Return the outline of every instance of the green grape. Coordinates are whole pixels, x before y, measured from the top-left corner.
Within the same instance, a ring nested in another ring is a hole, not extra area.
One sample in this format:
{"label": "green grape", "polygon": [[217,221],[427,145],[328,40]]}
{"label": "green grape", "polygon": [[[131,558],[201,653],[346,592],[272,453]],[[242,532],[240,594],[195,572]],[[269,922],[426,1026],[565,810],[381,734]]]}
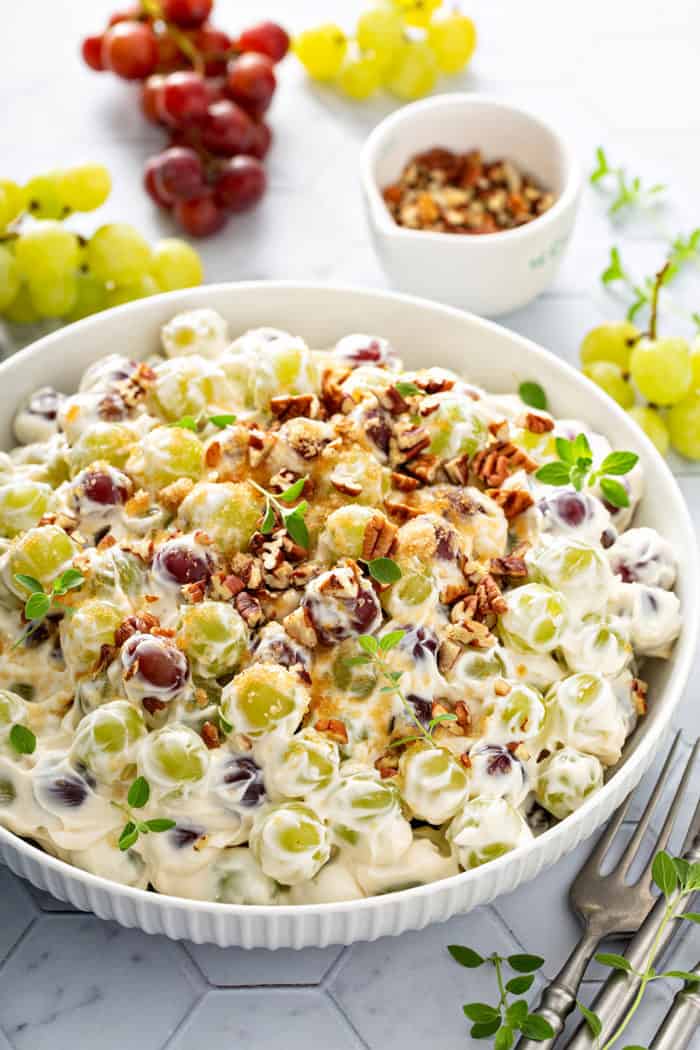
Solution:
{"label": "green grape", "polygon": [[662,416],[657,410],[647,406],[635,406],[628,410],[628,413],[650,439],[662,455],[666,455],[669,447],[669,435],[667,426]]}
{"label": "green grape", "polygon": [[153,252],[151,271],[160,291],[170,291],[200,285],[204,278],[202,263],[199,254],[186,242],[177,238],[166,238],[156,243]]}
{"label": "green grape", "polygon": [[103,646],[114,646],[115,632],[126,616],[116,605],[95,598],[84,602],[75,609],[70,617],[66,617],[61,623],[61,638],[62,650],[67,664],[73,675],[81,675],[93,671],[99,659]]}
{"label": "green grape", "polygon": [[682,455],[691,460],[700,460],[700,395],[692,394],[673,406],[670,410],[667,418],[671,444],[674,449]]}
{"label": "green grape", "polygon": [[373,692],[377,684],[376,672],[372,665],[364,664],[356,665],[352,662],[357,654],[357,645],[353,638],[334,659],[331,671],[334,683],[339,691],[354,697],[365,698]]}
{"label": "green grape", "polygon": [[105,285],[90,273],[78,272],[76,276],[76,300],[71,310],[66,316],[66,321],[70,323],[104,310],[107,306],[107,291]]}
{"label": "green grape", "polygon": [[456,74],[464,68],[472,57],[477,41],[475,25],[471,19],[456,11],[443,19],[429,24],[427,40],[435,54],[440,71],[447,74]]}
{"label": "green grape", "polygon": [[339,753],[337,744],[308,726],[294,735],[288,742],[280,743],[275,740],[273,756],[270,761],[265,763],[265,781],[267,789],[287,798],[297,798],[307,796],[311,792],[320,788],[327,788],[336,776],[339,765]]}
{"label": "green grape", "polygon": [[541,763],[538,768],[538,777],[535,787],[535,795],[540,805],[560,820],[568,816],[582,805],[585,800],[603,786],[604,778],[602,765],[595,756],[586,754],[567,746],[555,752]]}
{"label": "green grape", "polygon": [[331,850],[328,830],[318,815],[310,808],[297,802],[285,802],[272,807],[256,815],[250,837],[250,849],[265,874],[283,885],[291,885],[308,882],[329,859]]}
{"label": "green grape", "polygon": [[28,284],[22,282],[15,297],[10,305],[3,309],[3,314],[6,319],[12,323],[19,324],[25,324],[34,323],[39,320],[39,316],[33,304]]}
{"label": "green grape", "polygon": [[126,700],[115,700],[98,707],[83,718],[78,727],[70,751],[70,758],[73,763],[85,767],[101,780],[111,782],[122,778],[132,764],[130,752],[135,744],[146,735],[147,731],[140,711]]}
{"label": "green grape", "polygon": [[209,753],[201,737],[192,729],[184,725],[173,723],[147,735],[143,742],[140,763],[144,774],[152,785],[159,784],[169,788],[180,786],[184,787],[201,781],[205,775],[209,764]]}
{"label": "green grape", "polygon": [[133,452],[127,463],[127,472],[137,478],[146,488],[157,490],[183,477],[195,479],[201,475],[203,450],[201,443],[193,432],[184,428],[161,426],[151,431],[142,438]]}
{"label": "green grape", "polygon": [[530,583],[513,590],[509,597],[507,610],[500,618],[500,625],[504,640],[520,651],[548,652],[558,647],[567,622],[567,605],[563,595],[547,586],[537,583]]}
{"label": "green grape", "polygon": [[26,205],[26,198],[25,191],[13,181],[0,179],[0,231],[6,227],[21,215]]}
{"label": "green grape", "polygon": [[386,87],[401,100],[414,100],[430,93],[435,85],[438,73],[437,61],[433,52],[425,41],[409,41],[401,48],[387,74]]}
{"label": "green grape", "polygon": [[440,5],[443,0],[391,0],[393,6],[400,14],[406,24],[415,27],[426,28],[429,24],[434,12]]}
{"label": "green grape", "polygon": [[24,186],[24,192],[27,203],[27,208],[34,217],[42,219],[57,219],[65,217],[69,211],[61,195],[60,188],[60,180],[61,172],[52,172],[47,174],[34,177]]}
{"label": "green grape", "polygon": [[610,362],[617,365],[623,372],[628,372],[632,349],[641,336],[640,332],[632,322],[624,321],[603,324],[594,328],[584,337],[580,349],[580,357],[581,363],[584,368],[598,362]]}
{"label": "green grape", "polygon": [[329,549],[330,556],[335,560],[341,557],[361,558],[365,531],[368,522],[377,515],[377,511],[372,507],[356,504],[351,504],[334,510],[327,518],[323,538],[324,543]]}
{"label": "green grape", "polygon": [[283,667],[268,663],[258,663],[250,666],[236,676],[225,687],[222,694],[221,709],[224,716],[237,732],[242,732],[254,737],[260,737],[274,730],[280,735],[291,735],[295,730],[308,706],[309,695],[296,674]]}
{"label": "green grape", "polygon": [[15,247],[15,256],[20,275],[32,282],[51,282],[57,277],[72,276],[79,263],[79,242],[77,236],[65,228],[60,222],[48,221],[36,225],[18,238]]}
{"label": "green grape", "polygon": [[217,367],[197,355],[189,355],[171,359],[158,364],[155,369],[157,377],[151,391],[150,397],[158,414],[172,423],[186,416],[197,417],[215,403],[226,402],[227,382],[223,372]]}
{"label": "green grape", "polygon": [[356,37],[359,47],[364,51],[371,52],[376,62],[384,69],[392,62],[396,51],[400,48],[404,40],[403,27],[401,19],[395,10],[390,7],[375,7],[362,14],[357,22]]}
{"label": "green grape", "polygon": [[70,313],[77,301],[77,284],[74,274],[57,275],[46,281],[39,281],[29,280],[29,290],[33,306],[40,317],[50,318],[63,317]]}
{"label": "green grape", "polygon": [[334,79],[340,71],[347,49],[347,39],[341,28],[334,24],[328,23],[313,29],[304,31],[296,37],[293,43],[293,50],[309,75],[314,79],[322,81]]}
{"label": "green grape", "polygon": [[137,281],[149,271],[152,260],[150,246],[133,226],[123,223],[113,223],[100,226],[88,242],[86,258],[90,269],[96,277],[106,282],[113,282],[118,285],[127,285]]}
{"label": "green grape", "polygon": [[15,480],[8,484],[0,485],[0,531],[4,536],[12,537],[33,527],[43,515],[47,509],[51,492],[50,486],[31,480]]}
{"label": "green grape", "polygon": [[25,599],[27,596],[27,590],[14,580],[16,573],[35,577],[45,588],[63,571],[69,567],[76,550],[74,543],[63,529],[56,525],[45,525],[31,529],[13,541],[9,554],[9,568],[12,578],[11,588]]}
{"label": "green grape", "polygon": [[263,512],[264,502],[262,496],[246,482],[241,483],[225,482],[219,483],[201,482],[195,486],[182,503],[179,510],[179,519],[191,530],[203,529],[227,553],[246,550]]}
{"label": "green grape", "polygon": [[124,466],[135,443],[135,435],[130,429],[120,424],[101,422],[96,422],[83,432],[68,454],[72,477],[97,460],[104,460],[111,465],[120,468]]}
{"label": "green grape", "polygon": [[184,607],[181,614],[177,637],[178,646],[186,653],[195,671],[203,677],[219,677],[235,670],[240,663],[248,643],[248,632],[245,622],[235,609],[226,602],[205,601]]}
{"label": "green grape", "polygon": [[454,816],[466,800],[468,792],[468,774],[457,758],[443,748],[419,744],[411,747],[401,755],[399,770],[399,788],[403,799],[410,811],[411,816],[434,825],[440,825]]}
{"label": "green grape", "polygon": [[149,274],[145,274],[133,282],[117,286],[106,293],[106,306],[110,308],[156,294],[161,291],[154,277]]}
{"label": "green grape", "polygon": [[680,338],[653,339],[643,338],[634,347],[630,360],[630,370],[631,376],[641,395],[650,402],[664,406],[675,404],[683,398],[691,387],[692,372],[689,348],[687,342]]}
{"label": "green grape", "polygon": [[23,722],[27,715],[27,706],[23,698],[16,693],[9,690],[2,689],[0,692],[0,726],[4,728],[19,722]]}
{"label": "green grape", "polygon": [[108,171],[103,165],[95,164],[86,164],[63,171],[58,177],[58,189],[65,205],[73,211],[88,212],[100,207],[108,198],[111,188],[111,179]]}
{"label": "green grape", "polygon": [[618,365],[608,361],[598,361],[586,366],[583,370],[585,375],[590,379],[623,408],[628,409],[634,405],[635,399],[634,391],[631,385],[624,377],[622,370]]}
{"label": "green grape", "polygon": [[19,270],[14,255],[0,244],[0,312],[5,312],[15,300],[20,290],[20,277]]}
{"label": "green grape", "polygon": [[381,85],[382,77],[382,69],[380,64],[373,55],[366,55],[346,61],[339,74],[338,84],[341,89],[348,97],[359,101],[368,98],[375,93]]}
{"label": "green grape", "polygon": [[690,356],[692,379],[692,390],[696,392],[700,391],[700,336],[695,339],[690,352]]}

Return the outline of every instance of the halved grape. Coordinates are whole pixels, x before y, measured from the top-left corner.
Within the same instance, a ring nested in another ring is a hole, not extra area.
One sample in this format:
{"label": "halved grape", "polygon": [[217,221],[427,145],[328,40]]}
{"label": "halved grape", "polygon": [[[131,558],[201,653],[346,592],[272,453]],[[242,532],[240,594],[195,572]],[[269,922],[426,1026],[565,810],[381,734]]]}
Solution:
{"label": "halved grape", "polygon": [[322,820],[310,807],[291,802],[277,805],[263,812],[255,819],[250,838],[250,848],[266,875],[285,885],[293,885],[311,879],[329,859],[331,849],[328,830]]}
{"label": "halved grape", "polygon": [[179,519],[188,529],[205,531],[224,552],[245,551],[260,521],[263,512],[264,500],[260,493],[247,482],[241,483],[225,482],[219,483],[201,482],[192,489],[179,508]]}
{"label": "halved grape", "polygon": [[71,616],[62,619],[60,630],[62,651],[67,665],[72,674],[77,677],[94,671],[104,648],[114,645],[116,630],[125,617],[125,613],[115,605],[98,599],[88,599],[74,608]]}
{"label": "halved grape", "polygon": [[542,653],[552,651],[560,645],[568,614],[566,600],[561,593],[540,583],[531,583],[516,589],[508,593],[508,609],[499,619],[500,628],[505,640],[517,649]]}
{"label": "halved grape", "polygon": [[534,836],[519,811],[503,798],[489,798],[481,797],[468,802],[452,821],[447,831],[447,837],[462,868],[469,870],[501,857],[512,850],[531,841]]}
{"label": "halved grape", "polygon": [[186,794],[205,777],[209,763],[209,753],[201,737],[192,729],[182,724],[172,723],[147,735],[141,745],[139,761],[139,767],[150,783],[162,792],[177,789]]}
{"label": "halved grape", "polygon": [[70,751],[70,759],[75,765],[88,769],[98,780],[109,783],[122,779],[134,762],[135,758],[134,745],[145,736],[147,732],[142,715],[136,707],[125,700],[115,700],[101,706],[84,717],[78,726]]}
{"label": "halved grape", "polygon": [[8,484],[0,485],[0,534],[9,537],[13,537],[37,524],[48,508],[51,491],[50,486],[39,482],[18,479]]}
{"label": "halved grape", "polygon": [[44,525],[29,530],[14,540],[9,553],[9,566],[12,576],[11,589],[25,599],[28,592],[13,579],[16,574],[22,574],[34,577],[46,589],[61,572],[68,568],[78,549],[66,532],[57,525]]}
{"label": "halved grape", "polygon": [[126,471],[147,489],[158,490],[181,478],[197,479],[201,474],[203,450],[201,443],[193,432],[183,427],[156,427],[145,435],[134,449],[126,464]]}
{"label": "halved grape", "polygon": [[104,461],[113,466],[120,468],[124,466],[136,442],[136,436],[131,429],[118,423],[94,422],[81,433],[69,452],[69,460],[71,471],[74,477],[96,461]]}
{"label": "halved grape", "polygon": [[538,765],[538,776],[535,786],[535,795],[540,805],[558,819],[562,820],[579,808],[588,798],[602,787],[604,781],[603,768],[598,758],[567,746],[555,752]]}
{"label": "halved grape", "polygon": [[250,666],[236,676],[223,690],[221,705],[223,715],[236,732],[245,733],[255,738],[276,731],[284,735],[291,735],[298,726],[309,703],[308,691],[293,672],[271,664],[258,663]]}
{"label": "halved grape", "polygon": [[541,746],[553,750],[558,746],[570,746],[598,757],[606,765],[613,765],[619,760],[627,733],[627,726],[625,718],[610,682],[601,675],[593,672],[580,672],[567,677],[552,687],[545,697],[546,716],[541,738]]}
{"label": "halved grape", "polygon": [[456,757],[443,748],[414,745],[403,753],[400,760],[398,785],[403,799],[414,818],[427,821],[434,825],[440,825],[454,816],[467,798],[468,788],[468,776],[465,768]]}
{"label": "halved grape", "polygon": [[197,673],[203,677],[218,677],[236,670],[248,645],[248,630],[244,621],[237,611],[228,603],[216,601],[206,601],[184,607],[181,612],[177,636],[178,645],[187,655]]}

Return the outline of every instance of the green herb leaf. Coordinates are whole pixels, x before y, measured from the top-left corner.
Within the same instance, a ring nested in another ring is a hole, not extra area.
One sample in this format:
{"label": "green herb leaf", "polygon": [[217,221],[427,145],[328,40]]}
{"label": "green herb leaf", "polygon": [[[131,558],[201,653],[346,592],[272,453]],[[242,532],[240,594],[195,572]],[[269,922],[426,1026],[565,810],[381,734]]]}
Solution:
{"label": "green herb leaf", "polygon": [[470,1035],[475,1039],[482,1039],[487,1038],[496,1033],[501,1026],[500,1015],[490,1022],[481,1022],[473,1025],[470,1031]]}
{"label": "green herb leaf", "polygon": [[525,1018],[520,1026],[521,1032],[527,1037],[536,1041],[541,1041],[545,1039],[550,1038],[554,1035],[554,1031],[552,1027],[546,1019],[537,1013],[531,1013]]}
{"label": "green herb leaf", "polygon": [[691,864],[682,858],[673,857],[671,858],[676,869],[681,887],[685,887],[691,879]]}
{"label": "green herb leaf", "polygon": [[573,441],[572,450],[574,457],[577,462],[582,459],[585,459],[592,463],[592,451],[588,439],[584,433],[579,433]]}
{"label": "green herb leaf", "polygon": [[136,821],[136,827],[137,831],[141,834],[148,834],[149,832],[148,822]]}
{"label": "green herb leaf", "polygon": [[283,515],[283,523],[288,533],[297,544],[307,550],[310,543],[310,536],[303,515],[308,508],[308,504],[302,502],[292,511]]}
{"label": "green herb leaf", "polygon": [[424,391],[414,383],[409,381],[396,381],[395,388],[402,397],[419,396],[424,395],[426,391]]}
{"label": "green herb leaf", "polygon": [[118,841],[119,849],[122,851],[126,851],[137,841],[139,833],[134,822],[130,821],[125,824]]}
{"label": "green herb leaf", "polygon": [[444,713],[433,718],[429,721],[427,729],[429,734],[437,726],[445,722],[453,722],[457,720],[456,714],[452,713]]}
{"label": "green herb leaf", "polygon": [[389,585],[398,581],[402,575],[401,570],[397,563],[390,558],[386,557],[379,557],[366,563],[371,576],[380,583]]}
{"label": "green herb leaf", "polygon": [[662,977],[669,977],[695,983],[700,982],[700,977],[696,974],[690,972],[679,970],[671,970],[658,975]]}
{"label": "green herb leaf", "polygon": [[613,953],[596,953],[595,958],[600,963],[613,969],[623,971],[628,973],[632,971],[632,967],[628,960],[619,954]]}
{"label": "green herb leaf", "polygon": [[351,667],[365,665],[372,662],[372,657],[365,654],[362,654],[345,659],[344,663],[346,667]]}
{"label": "green herb leaf", "polygon": [[268,500],[265,511],[264,517],[259,530],[264,534],[269,534],[274,528],[276,521],[276,517],[275,510],[271,502]]}
{"label": "green herb leaf", "polygon": [[133,808],[141,808],[146,805],[150,796],[150,787],[148,782],[144,776],[139,776],[134,780],[129,789],[127,798],[129,806]]}
{"label": "green herb leaf", "polygon": [[448,950],[453,959],[462,966],[468,968],[477,968],[483,965],[486,960],[476,951],[468,947],[453,944],[448,946]]}
{"label": "green herb leaf", "polygon": [[237,419],[236,415],[230,414],[223,414],[219,415],[216,415],[209,417],[209,422],[221,429],[223,429],[235,423]]}
{"label": "green herb leaf", "polygon": [[610,173],[610,170],[605,152],[602,147],[597,147],[595,152],[596,160],[596,166],[589,176],[589,181],[594,184]]}
{"label": "green herb leaf", "polygon": [[496,1033],[494,1044],[494,1050],[511,1050],[514,1042],[514,1038],[513,1029],[507,1025],[503,1025]]}
{"label": "green herb leaf", "polygon": [[584,1004],[577,1000],[577,1006],[584,1018],[588,1026],[594,1037],[598,1037],[602,1030],[602,1022],[596,1013]]}
{"label": "green herb leaf", "polygon": [[564,463],[572,466],[576,460],[574,453],[574,448],[573,441],[562,437],[557,437],[555,440],[555,449],[560,460]]}
{"label": "green herb leaf", "polygon": [[380,647],[378,641],[373,635],[360,635],[357,640],[360,647],[371,656],[375,655]]}
{"label": "green herb leaf", "polygon": [[612,247],[610,253],[610,260],[608,265],[601,275],[601,282],[605,285],[617,282],[621,280],[624,281],[628,280],[628,276],[622,264],[620,253],[617,247]]}
{"label": "green herb leaf", "polygon": [[42,584],[38,580],[31,576],[20,573],[14,574],[14,579],[32,593],[43,593],[44,591]]}
{"label": "green herb leaf", "polygon": [[36,748],[36,738],[33,732],[20,723],[13,725],[9,735],[9,740],[12,747],[20,754],[32,754]]}
{"label": "green herb leaf", "polygon": [[79,589],[83,584],[85,580],[83,573],[74,568],[66,569],[54,582],[53,587],[53,594],[56,596],[61,596],[72,590]]}
{"label": "green herb leaf", "polygon": [[463,1005],[463,1011],[469,1020],[478,1023],[489,1023],[497,1019],[500,1025],[501,1016],[500,1011],[491,1005],[476,1002]]}
{"label": "green herb leaf", "polygon": [[513,994],[520,995],[528,991],[534,981],[534,974],[529,974],[520,977],[512,978],[506,985],[506,989]]}
{"label": "green herb leaf", "polygon": [[547,398],[544,390],[539,384],[533,381],[525,381],[519,385],[519,395],[522,401],[527,405],[536,409],[547,410]]}
{"label": "green herb leaf", "polygon": [[625,487],[620,483],[610,478],[605,477],[600,480],[601,493],[607,502],[616,507],[629,507],[629,496]]}
{"label": "green herb leaf", "polygon": [[570,481],[576,491],[581,491],[587,474],[590,467],[590,461],[586,460],[579,460],[575,466],[571,468],[570,475]]}
{"label": "green herb leaf", "polygon": [[197,433],[197,422],[194,417],[190,415],[186,415],[180,419],[168,425],[174,428],[180,428],[189,430]]}
{"label": "green herb leaf", "polygon": [[30,621],[43,619],[49,611],[51,603],[49,596],[43,593],[35,592],[26,600],[24,611],[26,619]]}
{"label": "green herb leaf", "polygon": [[560,461],[553,461],[545,464],[537,470],[535,477],[545,484],[556,486],[562,486],[570,483],[570,468]]}
{"label": "green herb leaf", "polygon": [[543,965],[545,960],[541,957],[535,955],[525,954],[515,954],[507,957],[507,961],[510,967],[520,973],[529,973],[540,969]]}
{"label": "green herb leaf", "polygon": [[291,503],[297,500],[301,494],[308,477],[306,476],[299,478],[284,491],[280,494],[279,499],[287,503]]}
{"label": "green herb leaf", "polygon": [[613,452],[606,456],[600,465],[599,470],[600,474],[615,475],[625,475],[631,471],[638,462],[639,458],[637,454],[627,451]]}
{"label": "green herb leaf", "polygon": [[175,827],[177,823],[173,820],[164,818],[154,818],[145,822],[149,830],[156,833],[161,833],[169,830]]}
{"label": "green herb leaf", "polygon": [[685,919],[694,923],[700,924],[700,913],[692,912],[688,912],[680,915],[680,918]]}
{"label": "green herb leaf", "polygon": [[528,1003],[524,1000],[519,1000],[509,1005],[506,1011],[506,1023],[515,1028],[519,1029],[522,1023],[528,1015]]}
{"label": "green herb leaf", "polygon": [[394,631],[388,632],[379,639],[379,649],[383,652],[387,652],[396,647],[402,640],[406,633],[404,630],[398,630]]}
{"label": "green herb leaf", "polygon": [[233,725],[225,718],[220,709],[219,708],[218,717],[219,726],[221,730],[225,735],[229,735],[233,729]]}

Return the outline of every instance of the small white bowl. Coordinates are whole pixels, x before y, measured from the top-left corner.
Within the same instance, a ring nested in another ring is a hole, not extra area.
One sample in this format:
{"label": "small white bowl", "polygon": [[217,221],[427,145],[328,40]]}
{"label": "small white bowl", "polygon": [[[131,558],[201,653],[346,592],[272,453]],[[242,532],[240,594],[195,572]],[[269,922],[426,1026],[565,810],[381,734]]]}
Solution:
{"label": "small white bowl", "polygon": [[[574,155],[559,134],[533,114],[492,98],[470,94],[445,94],[405,106],[381,122],[368,137],[361,154],[361,175],[368,219],[375,247],[388,277],[399,290],[424,296],[486,316],[499,316],[526,305],[553,281],[573,228],[581,186],[580,172]],[[479,148],[486,159],[507,158],[555,194],[556,201],[546,213],[529,223],[514,229],[486,235],[459,235],[414,230],[396,225],[383,200],[382,189],[396,181],[409,158],[435,146],[462,152]]]}

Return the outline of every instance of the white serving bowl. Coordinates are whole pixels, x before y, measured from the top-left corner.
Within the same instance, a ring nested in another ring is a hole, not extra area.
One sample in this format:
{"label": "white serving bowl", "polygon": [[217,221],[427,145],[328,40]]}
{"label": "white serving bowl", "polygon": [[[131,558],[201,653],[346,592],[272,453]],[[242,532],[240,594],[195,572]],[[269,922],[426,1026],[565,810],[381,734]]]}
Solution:
{"label": "white serving bowl", "polygon": [[[361,177],[369,225],[378,256],[393,286],[402,291],[435,299],[489,317],[499,316],[528,304],[553,281],[574,225],[581,184],[579,169],[571,150],[558,133],[533,114],[498,100],[474,94],[448,94],[431,97],[404,107],[379,123],[369,136],[361,153]],[[538,219],[514,229],[486,235],[460,235],[412,230],[396,224],[383,201],[381,189],[397,180],[406,162],[417,153],[436,146],[462,152],[478,147],[486,159],[507,158],[557,195],[554,205]]]}
{"label": "white serving bowl", "polygon": [[649,665],[650,711],[628,742],[621,765],[605,786],[574,814],[530,843],[483,867],[428,885],[361,901],[292,907],[242,906],[193,901],[133,889],[84,872],[46,854],[0,827],[0,857],[18,874],[81,909],[154,933],[226,946],[279,948],[346,943],[419,928],[480,905],[532,878],[595,831],[640,779],[656,753],[687,679],[695,645],[699,590],[695,536],[683,498],[666,463],[626,414],[580,373],[528,340],[494,324],[449,308],[395,294],[306,284],[253,282],[205,287],[145,299],[90,318],[48,336],[0,365],[1,388],[0,441],[5,449],[12,446],[11,423],[16,404],[39,385],[52,384],[67,392],[73,391],[86,367],[108,352],[121,352],[140,358],[159,348],[159,327],[181,309],[211,306],[227,318],[234,335],[254,326],[269,325],[298,333],[314,347],[329,347],[342,335],[359,330],[387,336],[410,366],[441,365],[460,371],[478,384],[497,392],[513,391],[523,379],[537,379],[545,386],[554,414],[581,419],[608,436],[615,447],[637,450],[645,468],[648,492],[639,509],[638,521],[658,529],[674,546],[680,567],[678,591],[683,607],[683,630],[670,660]]}

